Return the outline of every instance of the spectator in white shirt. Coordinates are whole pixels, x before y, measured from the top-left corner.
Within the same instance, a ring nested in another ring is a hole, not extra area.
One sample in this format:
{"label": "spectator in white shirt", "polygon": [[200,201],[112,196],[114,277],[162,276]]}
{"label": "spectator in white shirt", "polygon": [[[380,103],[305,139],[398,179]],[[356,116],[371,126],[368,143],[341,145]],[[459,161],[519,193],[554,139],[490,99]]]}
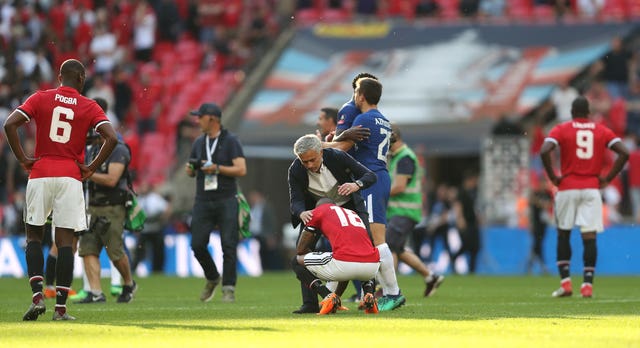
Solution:
{"label": "spectator in white shirt", "polygon": [[133,42],[135,53],[135,59],[139,61],[147,62],[151,60],[152,56],[152,50],[155,44],[156,27],[157,19],[153,10],[149,4],[145,1],[140,1],[137,5],[134,12],[134,31]]}
{"label": "spectator in white shirt", "polygon": [[559,83],[556,89],[552,92],[551,96],[551,100],[555,108],[556,114],[556,120],[559,122],[563,122],[571,120],[571,104],[579,95],[578,91],[570,85],[568,81],[564,81]]}
{"label": "spectator in white shirt", "polygon": [[[104,24],[100,24],[95,27],[94,36],[90,44],[89,50],[91,54],[95,59],[95,63],[94,67],[96,73],[110,73],[116,64],[117,40],[114,34],[109,32]],[[109,105],[113,105],[113,103],[109,103]]]}

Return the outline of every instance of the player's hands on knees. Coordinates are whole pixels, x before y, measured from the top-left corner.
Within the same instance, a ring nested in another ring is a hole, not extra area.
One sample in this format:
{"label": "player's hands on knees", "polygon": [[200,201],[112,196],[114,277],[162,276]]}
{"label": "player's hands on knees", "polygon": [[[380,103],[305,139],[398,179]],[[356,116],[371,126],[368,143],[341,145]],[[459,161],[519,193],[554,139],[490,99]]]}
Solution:
{"label": "player's hands on knees", "polygon": [[300,214],[300,218],[305,225],[312,219],[313,215],[312,211],[310,210],[306,211],[305,211]]}

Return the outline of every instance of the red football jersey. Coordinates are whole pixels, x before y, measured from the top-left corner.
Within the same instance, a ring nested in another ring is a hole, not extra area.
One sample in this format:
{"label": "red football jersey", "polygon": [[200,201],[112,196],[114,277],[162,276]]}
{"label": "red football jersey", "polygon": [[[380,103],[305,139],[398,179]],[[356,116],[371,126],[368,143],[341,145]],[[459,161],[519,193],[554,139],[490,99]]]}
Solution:
{"label": "red football jersey", "polygon": [[378,250],[374,247],[361,218],[354,211],[332,204],[324,204],[317,207],[313,210],[313,217],[306,226],[320,230],[329,241],[333,252],[333,258],[340,261],[359,262],[379,262],[380,258]]}
{"label": "red football jersey", "polygon": [[81,174],[76,162],[84,163],[86,136],[89,129],[95,127],[104,122],[109,122],[105,114],[95,101],[83,96],[74,88],[62,86],[55,89],[39,91],[30,96],[18,109],[22,113],[28,118],[36,122],[36,135],[35,158],[41,158],[33,165],[29,178],[50,177],[71,177],[80,180]]}
{"label": "red football jersey", "polygon": [[586,119],[575,119],[555,126],[551,131],[546,141],[553,141],[560,147],[561,174],[563,178],[558,188],[560,190],[599,188],[599,176],[603,168],[607,149],[620,139],[607,127]]}

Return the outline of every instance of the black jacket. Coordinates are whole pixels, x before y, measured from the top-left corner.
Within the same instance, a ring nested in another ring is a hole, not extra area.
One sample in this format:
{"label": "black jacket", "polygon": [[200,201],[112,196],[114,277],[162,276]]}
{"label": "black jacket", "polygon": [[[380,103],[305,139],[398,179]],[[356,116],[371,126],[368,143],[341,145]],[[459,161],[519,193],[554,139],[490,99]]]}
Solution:
{"label": "black jacket", "polygon": [[[323,163],[336,179],[339,185],[357,180],[361,180],[363,184],[363,188],[368,188],[376,182],[377,178],[376,174],[365,167],[347,153],[336,149],[327,148],[323,150]],[[297,227],[301,221],[299,217],[302,212],[315,208],[316,200],[314,196],[308,190],[309,182],[307,170],[298,158],[290,165],[288,173],[288,177],[290,201],[291,221],[294,227]],[[344,205],[344,207],[356,211],[359,215],[366,214],[366,209],[359,190],[351,195],[351,200]]]}

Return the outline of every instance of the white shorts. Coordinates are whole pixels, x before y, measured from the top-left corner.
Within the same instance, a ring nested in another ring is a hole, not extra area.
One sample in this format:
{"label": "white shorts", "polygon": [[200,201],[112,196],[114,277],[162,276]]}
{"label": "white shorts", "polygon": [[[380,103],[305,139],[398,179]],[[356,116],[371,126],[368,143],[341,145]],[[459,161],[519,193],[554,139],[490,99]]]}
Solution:
{"label": "white shorts", "polygon": [[357,280],[366,281],[374,278],[380,265],[380,262],[371,263],[342,261],[333,259],[331,252],[315,252],[304,255],[304,263],[306,268],[319,279],[326,281],[342,281]]}
{"label": "white shorts", "polygon": [[557,192],[555,196],[555,216],[558,229],[565,230],[571,230],[574,226],[578,226],[581,232],[603,232],[603,221],[602,198],[599,189],[576,189],[574,190],[566,190]]}
{"label": "white shorts", "polygon": [[24,215],[24,222],[31,225],[38,226],[44,225],[48,216],[52,213],[52,224],[57,227],[73,229],[75,231],[87,230],[87,226],[84,195],[83,191],[82,182],[69,177],[47,177],[45,178],[37,178],[28,180],[26,192],[26,211]]}

